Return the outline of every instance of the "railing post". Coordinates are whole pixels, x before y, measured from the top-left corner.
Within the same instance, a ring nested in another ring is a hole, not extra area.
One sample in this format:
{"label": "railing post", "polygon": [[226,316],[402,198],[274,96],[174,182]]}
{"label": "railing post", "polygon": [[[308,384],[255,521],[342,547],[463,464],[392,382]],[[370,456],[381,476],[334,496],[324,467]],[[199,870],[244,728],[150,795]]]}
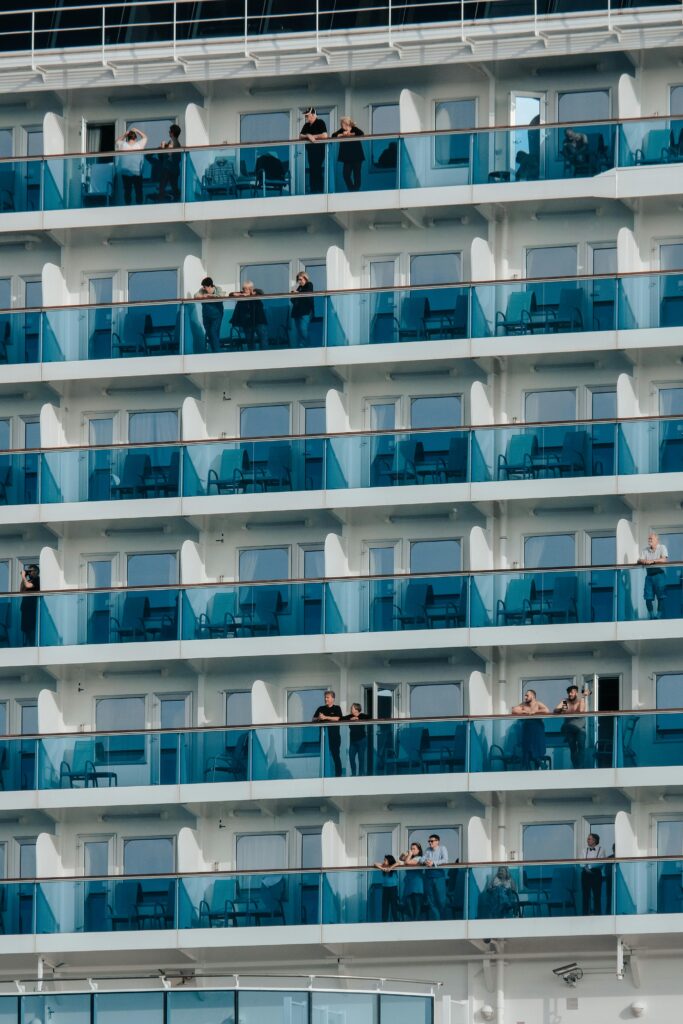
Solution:
{"label": "railing post", "polygon": [[176,48],[177,36],[177,0],[173,0],[173,41],[172,39],[173,47],[173,59],[175,63],[177,56]]}
{"label": "railing post", "polygon": [[106,7],[103,3],[102,8],[101,41],[101,62],[104,67],[106,64],[105,54],[106,38]]}
{"label": "railing post", "polygon": [[315,40],[316,52],[320,52],[319,27],[319,0],[316,0],[315,13]]}
{"label": "railing post", "polygon": [[35,51],[35,19],[36,11],[32,9],[31,14],[31,69],[36,72]]}
{"label": "railing post", "polygon": [[248,50],[248,0],[244,0],[244,51],[245,57],[249,57]]}
{"label": "railing post", "polygon": [[392,0],[388,0],[388,41],[390,47],[392,44]]}

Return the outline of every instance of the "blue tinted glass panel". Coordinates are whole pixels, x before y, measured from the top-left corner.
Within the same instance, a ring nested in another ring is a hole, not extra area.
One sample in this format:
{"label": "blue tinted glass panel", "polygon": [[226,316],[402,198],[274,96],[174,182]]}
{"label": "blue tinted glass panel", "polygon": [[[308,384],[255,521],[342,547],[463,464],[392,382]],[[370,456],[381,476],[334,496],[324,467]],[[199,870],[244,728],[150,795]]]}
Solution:
{"label": "blue tinted glass panel", "polygon": [[167,1008],[167,1024],[225,1024],[234,1020],[234,993],[228,992],[199,990],[195,992],[169,992]]}
{"label": "blue tinted glass panel", "polygon": [[268,406],[260,405],[244,407],[240,410],[240,433],[242,437],[265,437],[287,435],[290,431],[290,405],[274,405]]}
{"label": "blue tinted glass panel", "polygon": [[282,141],[287,140],[290,136],[290,112],[281,111],[277,112],[252,113],[240,115],[240,142],[259,142]]}
{"label": "blue tinted glass panel", "polygon": [[558,121],[566,123],[606,119],[610,117],[609,90],[593,90],[562,93],[558,94]]}
{"label": "blue tinted glass panel", "polygon": [[36,878],[36,841],[34,840],[20,842],[19,859],[19,876],[22,878]]}
{"label": "blue tinted glass panel", "polygon": [[341,1024],[377,1024],[378,999],[376,993],[322,993],[314,992],[311,996],[312,1002],[313,1020],[335,1020]]}
{"label": "blue tinted glass panel", "polygon": [[668,243],[660,246],[660,262],[662,270],[679,270],[683,269],[683,243]]}
{"label": "blue tinted glass panel", "polygon": [[576,276],[577,271],[577,248],[573,246],[553,246],[527,249],[526,258],[526,277],[531,278],[564,277]]}
{"label": "blue tinted glass panel", "polygon": [[10,426],[10,420],[6,419],[0,421],[0,450],[8,450],[10,446],[11,431]]}
{"label": "blue tinted glass panel", "polygon": [[13,133],[12,129],[0,129],[0,158],[12,157],[13,153]]}
{"label": "blue tinted glass panel", "polygon": [[431,573],[459,571],[461,567],[461,545],[459,540],[452,540],[423,541],[411,542],[410,549],[410,573]]}
{"label": "blue tinted glass panel", "polygon": [[261,833],[259,834],[247,834],[238,836],[236,840],[236,865],[238,871],[251,871],[258,870],[267,871],[287,868],[287,837],[281,833]]}
{"label": "blue tinted glass panel", "polygon": [[570,823],[544,823],[540,824],[527,825],[523,827],[523,859],[528,860],[546,860],[572,858],[575,854],[574,843],[574,826]]}
{"label": "blue tinted glass panel", "polygon": [[11,305],[11,278],[0,278],[0,309],[8,309]]}
{"label": "blue tinted glass panel", "polygon": [[433,1006],[431,998],[416,996],[396,996],[382,994],[380,998],[380,1024],[432,1024],[432,1015]]}
{"label": "blue tinted glass panel", "polygon": [[325,433],[326,427],[326,411],[325,406],[311,406],[305,408],[305,434],[318,434]]}
{"label": "blue tinted glass panel", "polygon": [[128,1016],[138,1024],[163,1024],[163,993],[140,992],[122,993],[96,993],[94,1003],[94,1024],[121,1024],[122,1019]]}
{"label": "blue tinted glass panel", "polygon": [[21,733],[24,735],[32,735],[38,733],[38,712],[37,703],[29,702],[21,704]]}
{"label": "blue tinted glass panel", "polygon": [[264,548],[242,549],[239,553],[239,581],[276,580],[288,579],[289,574],[289,548],[282,548]]}
{"label": "blue tinted glass panel", "polygon": [[140,586],[160,586],[173,584],[178,582],[177,555],[172,552],[153,553],[130,555],[127,562],[127,583],[129,587]]}
{"label": "blue tinted glass panel", "polygon": [[575,565],[575,536],[571,534],[561,534],[559,535],[547,535],[528,537],[524,538],[524,568],[539,568],[570,567]]}
{"label": "blue tinted glass panel", "polygon": [[[256,287],[266,294],[284,294],[291,290],[290,269],[288,263],[269,264],[251,264],[242,266],[240,272],[240,280],[243,285],[245,281],[251,281]],[[269,306],[266,315],[273,313]]]}
{"label": "blue tinted glass panel", "polygon": [[128,274],[128,302],[150,302],[156,300],[174,299],[178,297],[177,270],[173,269],[164,270],[136,271]]}
{"label": "blue tinted glass panel", "polygon": [[84,994],[62,995],[56,993],[48,996],[27,996],[22,1001],[22,1024],[68,1024],[90,1024],[90,997]]}
{"label": "blue tinted glass panel", "polygon": [[0,1024],[16,1024],[17,1020],[18,997],[0,997]]}
{"label": "blue tinted glass panel", "polygon": [[249,725],[252,721],[251,691],[233,691],[226,694],[226,724],[231,725]]}
{"label": "blue tinted glass panel", "polygon": [[121,697],[101,698],[96,701],[96,730],[104,732],[110,732],[124,729],[135,730],[143,730],[146,724],[145,717],[145,698],[141,696],[134,696],[130,697]]}
{"label": "blue tinted glass panel", "polygon": [[448,396],[436,396],[413,398],[411,402],[411,426],[417,429],[422,428],[434,428],[458,426],[462,423],[462,402],[460,396],[452,395]]}
{"label": "blue tinted glass panel", "polygon": [[123,868],[124,874],[162,874],[174,872],[174,846],[173,839],[169,837],[160,837],[152,838],[129,839],[124,841],[124,859]]}
{"label": "blue tinted glass panel", "polygon": [[680,672],[676,673],[667,673],[661,674],[656,677],[656,707],[664,709],[671,708],[680,708],[683,704],[683,673]]}
{"label": "blue tinted glass panel", "polygon": [[673,115],[679,115],[683,114],[683,85],[679,85],[671,87],[670,98],[670,113]]}
{"label": "blue tinted glass panel", "polygon": [[[460,253],[451,252],[449,253],[425,254],[413,255],[410,259],[410,282],[412,286],[436,284],[446,284],[460,281],[462,275],[461,266],[462,262]],[[438,292],[432,301],[434,305],[438,300]]]}
{"label": "blue tinted glass panel", "polygon": [[10,565],[8,560],[2,560],[0,563],[0,593],[7,593],[10,589]]}
{"label": "blue tinted glass panel", "polygon": [[325,566],[324,549],[309,549],[304,551],[304,578],[322,578],[325,574]]}
{"label": "blue tinted glass panel", "polygon": [[462,714],[462,686],[458,683],[424,683],[410,686],[410,716],[427,718],[449,716]]}
{"label": "blue tinted glass panel", "polygon": [[371,575],[392,575],[394,571],[395,548],[392,544],[391,546],[378,546],[370,548],[369,553],[369,571]]}
{"label": "blue tinted glass panel", "polygon": [[304,992],[252,992],[241,990],[239,994],[239,1024],[262,1024],[266,1021],[270,1024],[308,1024],[308,995]]}
{"label": "blue tinted glass panel", "polygon": [[306,722],[311,721],[315,710],[324,703],[324,690],[320,688],[311,688],[313,689],[292,690],[287,693],[287,722]]}
{"label": "blue tinted glass panel", "polygon": [[680,857],[683,853],[683,819],[660,821],[657,824],[657,856],[676,856]]}
{"label": "blue tinted glass panel", "polygon": [[525,396],[525,419],[528,423],[537,422],[547,422],[573,420],[576,418],[576,390],[558,390],[527,392]]}
{"label": "blue tinted glass panel", "polygon": [[595,566],[598,565],[616,565],[616,536],[591,537],[591,564]]}
{"label": "blue tinted glass panel", "polygon": [[616,391],[601,391],[592,393],[592,418],[597,419],[607,419],[616,417],[617,413],[617,406]]}
{"label": "blue tinted glass panel", "polygon": [[660,388],[659,393],[659,411],[661,416],[676,415],[683,415],[683,387],[676,387],[672,388]]}

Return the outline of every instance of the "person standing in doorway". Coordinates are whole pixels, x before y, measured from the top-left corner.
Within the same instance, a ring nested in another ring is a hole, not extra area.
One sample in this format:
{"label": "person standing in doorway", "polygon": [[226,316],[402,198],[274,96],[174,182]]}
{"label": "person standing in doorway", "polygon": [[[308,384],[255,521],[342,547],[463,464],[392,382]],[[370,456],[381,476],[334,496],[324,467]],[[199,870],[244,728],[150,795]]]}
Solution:
{"label": "person standing in doorway", "polygon": [[[179,184],[181,165],[181,155],[178,151],[168,155],[164,154],[159,157],[161,165],[159,181],[159,192],[158,197],[159,201],[163,201],[167,198],[166,189],[170,190],[172,201],[176,202],[180,201],[180,188]],[[177,151],[183,148],[179,140],[181,132],[180,125],[172,124],[169,128],[169,139],[161,143],[161,149]]]}
{"label": "person standing in doorway", "polygon": [[[584,717],[567,717],[562,726],[561,731],[569,749],[572,767],[576,769],[584,768],[584,763],[586,740],[586,721]],[[579,695],[579,689],[574,683],[567,688],[567,696],[555,706],[554,713],[570,716],[585,715],[587,711],[587,706],[583,695]]]}
{"label": "person standing in doorway", "polygon": [[143,201],[143,192],[142,188],[144,156],[142,152],[147,144],[148,138],[143,130],[131,127],[116,140],[116,150],[121,154],[115,162],[121,177],[125,204],[130,206],[133,192],[135,193],[135,201],[140,206]]}
{"label": "person standing in doorway", "polygon": [[587,838],[584,859],[588,862],[582,868],[581,874],[582,896],[582,911],[584,916],[592,915],[600,915],[602,911],[601,900],[603,877],[603,868],[592,862],[604,859],[607,855],[600,845],[600,836],[594,833],[590,833]]}
{"label": "person standing in doorway", "polygon": [[40,590],[40,578],[38,564],[29,564],[24,567],[21,572],[20,592],[25,594],[21,601],[20,614],[20,626],[22,634],[24,647],[34,646],[36,641],[36,631],[38,607],[38,594]]}
{"label": "person standing in doorway", "polygon": [[327,127],[324,121],[318,117],[315,108],[309,107],[304,112],[304,122],[299,137],[308,141],[305,147],[309,176],[309,193],[314,194],[322,193],[324,189],[324,173],[326,146],[324,140],[328,139]]}
{"label": "person standing in doorway", "polygon": [[356,702],[351,704],[350,714],[343,716],[342,721],[350,724],[349,735],[349,746],[348,751],[349,765],[352,775],[365,775],[367,770],[367,727],[363,723],[369,721],[369,716],[363,712],[360,704]]}
{"label": "person standing in doorway", "polygon": [[297,296],[290,299],[291,309],[292,343],[299,347],[306,347],[308,343],[310,322],[314,314],[314,300],[309,295],[315,290],[309,276],[303,270],[297,274],[295,288],[292,293]]}
{"label": "person standing in doorway", "polygon": [[[644,589],[644,597],[650,620],[651,619],[664,617],[665,593],[665,572],[662,565],[668,561],[668,550],[659,540],[657,533],[653,530],[648,534],[648,546],[641,551],[638,563],[646,566],[646,575]],[[655,598],[657,602],[657,612],[653,611]]]}

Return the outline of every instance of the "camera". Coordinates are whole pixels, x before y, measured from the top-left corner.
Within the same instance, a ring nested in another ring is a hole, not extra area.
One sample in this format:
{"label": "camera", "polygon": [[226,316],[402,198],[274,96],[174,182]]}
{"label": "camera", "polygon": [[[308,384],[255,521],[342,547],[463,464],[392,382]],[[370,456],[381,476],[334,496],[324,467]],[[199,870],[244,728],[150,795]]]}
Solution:
{"label": "camera", "polygon": [[579,965],[575,962],[553,969],[553,974],[557,977],[563,979],[567,985],[574,987],[577,982],[581,980],[583,976],[583,971]]}

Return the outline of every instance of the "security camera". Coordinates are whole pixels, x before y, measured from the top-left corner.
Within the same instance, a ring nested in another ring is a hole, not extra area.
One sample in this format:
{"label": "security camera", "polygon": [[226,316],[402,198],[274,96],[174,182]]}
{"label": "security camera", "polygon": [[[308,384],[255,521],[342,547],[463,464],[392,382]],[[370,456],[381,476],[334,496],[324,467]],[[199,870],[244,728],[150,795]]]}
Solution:
{"label": "security camera", "polygon": [[570,963],[553,969],[553,974],[559,978],[563,979],[567,985],[574,987],[577,982],[581,980],[583,976],[583,971],[577,963]]}

